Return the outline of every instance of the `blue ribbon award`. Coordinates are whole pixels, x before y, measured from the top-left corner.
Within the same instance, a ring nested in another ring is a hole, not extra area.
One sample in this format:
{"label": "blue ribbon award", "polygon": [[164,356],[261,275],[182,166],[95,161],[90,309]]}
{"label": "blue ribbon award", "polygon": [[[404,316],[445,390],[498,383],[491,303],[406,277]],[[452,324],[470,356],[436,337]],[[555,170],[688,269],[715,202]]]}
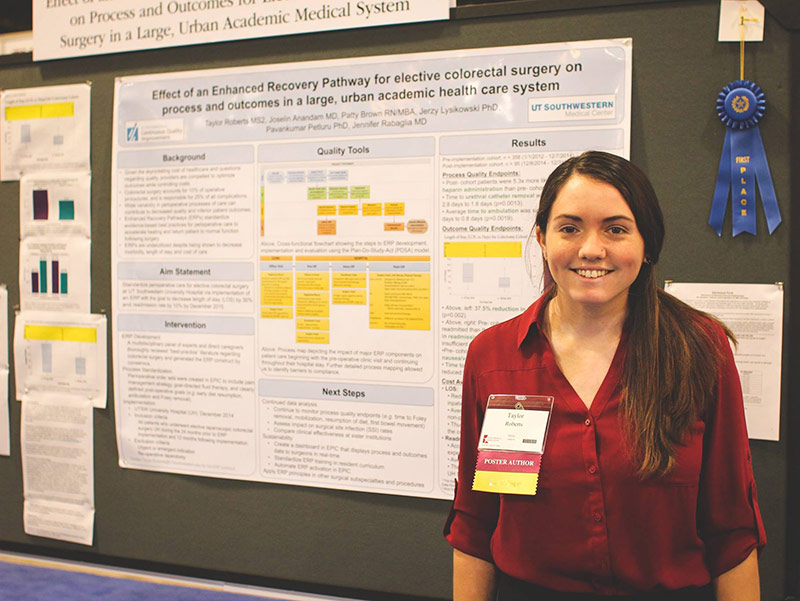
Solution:
{"label": "blue ribbon award", "polygon": [[732,205],[732,233],[734,237],[743,232],[756,235],[756,201],[755,188],[758,184],[768,228],[771,235],[781,222],[781,218],[762,140],[757,124],[764,114],[766,105],[764,93],[758,85],[748,80],[737,80],[724,87],[718,97],[716,106],[719,117],[726,126],[726,130],[709,222],[712,227],[720,237],[729,193]]}

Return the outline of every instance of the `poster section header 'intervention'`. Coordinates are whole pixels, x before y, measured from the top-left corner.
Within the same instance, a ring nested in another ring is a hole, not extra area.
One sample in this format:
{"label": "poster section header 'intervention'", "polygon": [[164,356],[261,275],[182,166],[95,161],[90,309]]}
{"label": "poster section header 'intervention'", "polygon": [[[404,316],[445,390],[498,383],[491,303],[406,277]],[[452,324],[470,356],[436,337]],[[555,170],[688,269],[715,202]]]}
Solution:
{"label": "poster section header 'intervention'", "polygon": [[45,60],[284,35],[448,19],[450,0],[274,0],[33,0],[34,60]]}
{"label": "poster section header 'intervention'", "polygon": [[540,253],[529,251],[532,277],[526,272],[525,245],[545,178],[559,162],[590,148],[629,156],[632,40],[624,39],[423,53],[124,77],[116,79],[112,177],[112,304],[116,417],[120,462],[123,467],[257,481],[438,498],[451,497],[457,465],[462,372],[468,343],[479,331],[522,312],[539,295]]}

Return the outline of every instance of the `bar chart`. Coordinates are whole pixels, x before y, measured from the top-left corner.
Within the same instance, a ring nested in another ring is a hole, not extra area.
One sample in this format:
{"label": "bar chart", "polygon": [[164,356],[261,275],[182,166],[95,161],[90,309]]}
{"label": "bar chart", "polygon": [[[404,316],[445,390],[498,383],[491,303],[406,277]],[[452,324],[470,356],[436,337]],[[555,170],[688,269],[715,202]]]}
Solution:
{"label": "bar chart", "polygon": [[60,238],[52,237],[27,237],[20,242],[20,291],[21,309],[26,310],[90,311],[90,258],[91,240],[79,237]]}
{"label": "bar chart", "polygon": [[[451,241],[444,243],[443,260],[443,283],[446,287],[448,294],[469,299],[502,297],[515,298],[522,294],[524,283],[524,270],[520,270],[523,248],[522,243],[517,241]],[[520,260],[520,264],[512,264],[512,260]]]}
{"label": "bar chart", "polygon": [[47,189],[33,190],[32,198],[33,218],[40,221],[43,220],[56,219],[60,221],[71,221],[75,219],[75,201],[72,199],[59,199],[54,202],[57,209],[51,217],[50,204],[50,195]]}
{"label": "bar chart", "polygon": [[68,275],[64,268],[60,266],[60,261],[55,259],[39,261],[38,269],[31,272],[31,292],[34,294],[48,294],[48,275],[50,276],[50,284],[49,292],[53,294],[68,294]]}
{"label": "bar chart", "polygon": [[51,314],[31,311],[19,314],[15,326],[14,344],[16,355],[22,359],[16,364],[17,398],[31,390],[48,391],[59,391],[88,394],[96,406],[105,406],[106,371],[105,354],[106,320],[104,316],[87,314],[61,313],[56,321]]}
{"label": "bar chart", "polygon": [[0,165],[0,180],[17,180],[27,173],[74,170],[89,171],[90,128],[89,124],[90,84],[71,84],[60,86],[47,86],[35,88],[4,90],[0,94],[0,152],[3,156],[3,161]]}
{"label": "bar chart", "polygon": [[56,129],[36,130],[41,136],[34,136],[31,122],[46,119],[73,118],[75,114],[75,102],[57,102],[11,106],[5,108],[5,122],[20,122],[18,137],[20,144],[36,143],[41,144],[46,142],[56,146],[64,145],[64,134]]}
{"label": "bar chart", "polygon": [[90,235],[90,187],[91,177],[89,173],[79,172],[60,172],[56,173],[23,175],[20,185],[20,231],[22,237],[37,235]]}

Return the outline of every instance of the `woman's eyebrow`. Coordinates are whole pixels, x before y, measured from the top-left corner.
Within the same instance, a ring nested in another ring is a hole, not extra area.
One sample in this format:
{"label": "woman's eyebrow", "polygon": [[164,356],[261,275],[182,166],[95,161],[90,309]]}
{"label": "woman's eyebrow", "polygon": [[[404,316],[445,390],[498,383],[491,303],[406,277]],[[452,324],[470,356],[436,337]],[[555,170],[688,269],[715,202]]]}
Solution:
{"label": "woman's eyebrow", "polygon": [[[636,222],[633,218],[623,215],[615,215],[607,217],[602,220],[604,222],[618,221],[622,220],[630,222]],[[582,222],[584,220],[582,218],[576,215],[569,214],[561,214],[553,218],[555,220],[562,219],[574,221],[578,222]]]}
{"label": "woman's eyebrow", "polygon": [[579,216],[570,214],[562,214],[555,217],[554,216],[554,220],[560,219],[564,219],[569,220],[581,222],[583,221]]}

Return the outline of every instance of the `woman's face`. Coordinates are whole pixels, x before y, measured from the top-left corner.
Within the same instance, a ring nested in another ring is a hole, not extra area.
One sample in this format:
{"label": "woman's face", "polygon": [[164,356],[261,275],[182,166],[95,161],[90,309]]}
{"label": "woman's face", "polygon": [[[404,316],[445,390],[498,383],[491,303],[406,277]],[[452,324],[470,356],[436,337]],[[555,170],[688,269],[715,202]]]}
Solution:
{"label": "woman's face", "polygon": [[618,190],[610,184],[588,177],[575,174],[563,185],[552,206],[545,233],[537,228],[536,235],[558,291],[559,301],[590,309],[626,309],[628,290],[636,278],[645,259],[644,242],[628,204]]}

